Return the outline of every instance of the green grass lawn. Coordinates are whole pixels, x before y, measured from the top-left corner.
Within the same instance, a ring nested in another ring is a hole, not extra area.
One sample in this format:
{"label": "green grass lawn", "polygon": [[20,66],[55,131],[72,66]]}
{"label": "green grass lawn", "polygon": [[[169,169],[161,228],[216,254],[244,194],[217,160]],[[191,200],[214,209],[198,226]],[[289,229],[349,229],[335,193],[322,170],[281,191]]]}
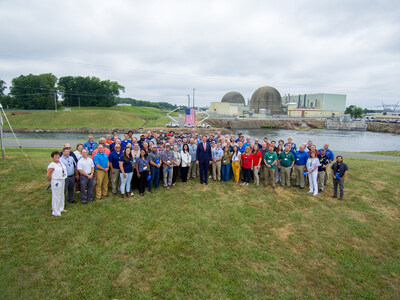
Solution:
{"label": "green grass lawn", "polygon": [[[50,111],[16,111],[16,115],[12,115],[12,111],[7,111],[7,116],[13,128],[51,129],[60,128],[139,128],[148,122],[155,125],[146,125],[147,127],[158,126],[163,126],[170,121],[166,115],[168,112],[156,108],[146,107],[118,107],[116,106],[108,108],[74,108],[70,111],[60,110],[58,112]],[[4,128],[9,128],[6,122]],[[172,116],[179,116],[175,112]]]}
{"label": "green grass lawn", "polygon": [[345,158],[350,170],[345,186],[345,200],[331,199],[332,187],[316,197],[308,195],[306,190],[278,188],[274,190],[260,186],[243,187],[228,183],[212,182],[206,187],[200,185],[197,179],[185,184],[180,182],[171,190],[160,189],[144,197],[136,196],[127,200],[112,196],[85,206],[80,204],[70,205],[60,218],[51,217],[50,192],[45,190],[48,184],[45,178],[46,167],[50,161],[50,150],[26,149],[28,159],[15,149],[6,149],[10,159],[0,162],[0,203],[1,207],[0,262],[0,299],[106,298],[111,299],[140,298],[346,298],[375,298],[398,299],[400,294],[400,215],[399,162]]}
{"label": "green grass lawn", "polygon": [[389,156],[400,156],[400,151],[377,151],[373,152],[361,152],[359,153],[366,154],[380,155]]}

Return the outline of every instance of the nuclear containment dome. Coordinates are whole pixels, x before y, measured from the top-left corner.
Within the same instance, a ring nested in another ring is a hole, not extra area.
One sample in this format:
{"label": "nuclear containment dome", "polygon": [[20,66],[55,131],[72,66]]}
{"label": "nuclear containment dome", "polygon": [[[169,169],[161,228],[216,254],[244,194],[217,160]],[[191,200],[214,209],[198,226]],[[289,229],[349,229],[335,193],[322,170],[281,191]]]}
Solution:
{"label": "nuclear containment dome", "polygon": [[221,102],[225,102],[235,104],[241,104],[245,105],[245,100],[243,96],[239,93],[234,91],[231,91],[224,95],[221,101]]}
{"label": "nuclear containment dome", "polygon": [[281,106],[282,101],[280,93],[274,88],[269,86],[264,86],[257,89],[253,94],[251,98],[250,105],[250,110],[254,110],[255,113],[260,113],[260,108],[262,113],[266,112],[268,114],[282,114],[282,104]]}

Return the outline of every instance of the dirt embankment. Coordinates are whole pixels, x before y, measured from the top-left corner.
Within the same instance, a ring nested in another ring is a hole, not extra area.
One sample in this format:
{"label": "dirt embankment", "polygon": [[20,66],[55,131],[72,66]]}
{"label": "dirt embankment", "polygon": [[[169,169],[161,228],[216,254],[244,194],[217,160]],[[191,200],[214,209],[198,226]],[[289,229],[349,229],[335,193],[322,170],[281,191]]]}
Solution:
{"label": "dirt embankment", "polygon": [[232,129],[251,129],[266,128],[289,129],[326,129],[325,125],[326,121],[322,120],[289,120],[285,119],[279,120],[237,120],[215,119],[208,119],[207,121],[211,124],[218,127],[224,127]]}
{"label": "dirt embankment", "polygon": [[373,122],[367,122],[367,129],[368,131],[379,132],[391,133],[400,134],[400,124],[387,123]]}

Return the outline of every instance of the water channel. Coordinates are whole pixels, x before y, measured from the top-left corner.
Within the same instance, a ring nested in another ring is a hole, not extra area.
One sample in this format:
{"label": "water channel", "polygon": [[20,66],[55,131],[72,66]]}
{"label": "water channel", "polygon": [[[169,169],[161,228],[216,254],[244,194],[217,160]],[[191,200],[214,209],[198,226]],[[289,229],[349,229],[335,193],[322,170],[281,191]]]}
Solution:
{"label": "water channel", "polygon": [[[289,136],[293,137],[295,143],[298,145],[311,139],[317,147],[322,147],[324,143],[329,143],[331,149],[338,151],[354,152],[371,151],[400,151],[400,136],[396,134],[364,131],[350,131],[328,130],[321,129],[301,130],[271,129],[251,129],[240,131],[246,136],[250,136],[253,141],[256,137],[261,140],[266,136],[270,141],[282,139],[286,141]],[[86,141],[88,135],[84,133],[36,133],[16,133],[18,139],[34,139],[39,141],[45,148],[46,140],[75,141]],[[8,140],[14,137],[10,133],[4,133],[4,137]],[[94,134],[95,141],[106,134]],[[137,138],[140,134],[134,134]]]}

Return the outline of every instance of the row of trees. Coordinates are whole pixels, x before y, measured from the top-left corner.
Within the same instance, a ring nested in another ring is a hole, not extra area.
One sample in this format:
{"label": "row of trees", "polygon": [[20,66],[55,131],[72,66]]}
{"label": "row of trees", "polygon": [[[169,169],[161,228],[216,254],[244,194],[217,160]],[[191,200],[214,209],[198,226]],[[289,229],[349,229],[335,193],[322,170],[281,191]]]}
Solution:
{"label": "row of trees", "polygon": [[148,107],[152,107],[161,109],[172,110],[177,108],[177,105],[168,103],[169,102],[154,102],[142,100],[138,100],[130,98],[117,98],[117,103],[127,103],[133,105],[131,106]]}
{"label": "row of trees", "polygon": [[56,76],[50,73],[37,75],[30,74],[20,76],[12,79],[9,93],[7,96],[3,94],[6,87],[4,80],[0,80],[0,95],[3,106],[11,108],[28,109],[53,109],[55,101],[60,94],[65,106],[92,106],[107,107],[116,105],[116,99],[119,95],[120,91],[124,91],[124,87],[114,81],[106,80],[101,80],[96,77],[68,76],[62,77],[57,80]]}

